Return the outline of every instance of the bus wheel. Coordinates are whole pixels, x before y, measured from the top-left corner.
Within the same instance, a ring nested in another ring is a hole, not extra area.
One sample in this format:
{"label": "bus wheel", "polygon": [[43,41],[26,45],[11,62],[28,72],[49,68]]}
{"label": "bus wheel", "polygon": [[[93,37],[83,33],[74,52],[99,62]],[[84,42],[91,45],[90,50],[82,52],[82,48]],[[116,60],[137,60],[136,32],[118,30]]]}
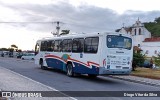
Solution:
{"label": "bus wheel", "polygon": [[46,70],[44,69],[48,69],[44,66],[43,67],[43,62],[44,61],[40,60],[40,65],[41,69]]}
{"label": "bus wheel", "polygon": [[67,64],[67,74],[69,77],[73,77],[74,75],[73,71],[73,67],[72,64]]}
{"label": "bus wheel", "polygon": [[95,74],[89,74],[87,75],[91,78],[96,78],[98,76]]}

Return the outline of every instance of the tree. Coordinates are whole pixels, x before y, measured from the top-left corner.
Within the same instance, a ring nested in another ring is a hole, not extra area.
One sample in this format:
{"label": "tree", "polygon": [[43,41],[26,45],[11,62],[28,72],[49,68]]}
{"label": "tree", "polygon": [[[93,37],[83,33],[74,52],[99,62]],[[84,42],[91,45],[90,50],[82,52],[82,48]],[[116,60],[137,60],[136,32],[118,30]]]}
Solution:
{"label": "tree", "polygon": [[8,49],[6,48],[0,48],[0,51],[8,51]]}
{"label": "tree", "polygon": [[69,34],[70,30],[64,30],[60,31],[63,32],[59,35],[64,35]]}
{"label": "tree", "polygon": [[154,21],[157,23],[160,23],[160,17],[156,18],[155,19]]}
{"label": "tree", "polygon": [[15,50],[12,48],[8,48],[9,52],[13,52]]}
{"label": "tree", "polygon": [[132,71],[135,71],[136,67],[139,66],[140,66],[144,63],[145,59],[144,60],[145,55],[142,55],[140,52],[136,53],[134,51],[133,56],[132,69]]}
{"label": "tree", "polygon": [[16,51],[21,52],[23,51],[20,49]]}
{"label": "tree", "polygon": [[17,48],[19,47],[14,44],[12,44],[11,47],[12,48],[15,50],[19,49]]}
{"label": "tree", "polygon": [[148,30],[151,32],[152,36],[157,37],[159,37],[160,35],[160,17],[156,18],[155,18],[154,22],[145,22],[144,25],[146,29],[147,27],[147,31]]}
{"label": "tree", "polygon": [[14,44],[12,44],[11,47],[15,48],[19,48]]}
{"label": "tree", "polygon": [[156,66],[160,66],[160,55],[157,56],[159,57],[154,57],[154,62]]}

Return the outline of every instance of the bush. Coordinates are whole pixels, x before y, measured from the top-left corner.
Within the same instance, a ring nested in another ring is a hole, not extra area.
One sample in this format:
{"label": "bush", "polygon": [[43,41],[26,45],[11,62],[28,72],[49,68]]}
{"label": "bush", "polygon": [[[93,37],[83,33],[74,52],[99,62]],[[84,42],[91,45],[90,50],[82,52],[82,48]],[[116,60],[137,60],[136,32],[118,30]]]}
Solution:
{"label": "bush", "polygon": [[140,53],[135,53],[134,51],[133,56],[132,68],[133,72],[135,70],[137,66],[139,66],[143,65],[144,61],[145,61],[144,57],[146,56],[144,55],[143,55]]}
{"label": "bush", "polygon": [[154,57],[154,62],[156,66],[160,66],[160,56],[158,57]]}

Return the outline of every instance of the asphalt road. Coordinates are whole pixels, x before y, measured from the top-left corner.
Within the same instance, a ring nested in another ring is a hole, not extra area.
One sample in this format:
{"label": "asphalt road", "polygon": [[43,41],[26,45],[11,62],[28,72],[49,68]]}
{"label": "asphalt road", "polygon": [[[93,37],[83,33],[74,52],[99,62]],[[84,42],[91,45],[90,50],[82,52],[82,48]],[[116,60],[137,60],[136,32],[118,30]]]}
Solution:
{"label": "asphalt road", "polygon": [[[95,79],[87,77],[86,75],[83,75],[75,77],[69,77],[63,72],[51,69],[45,70],[40,69],[39,67],[34,64],[34,61],[24,60],[13,58],[6,58],[0,57],[0,66],[8,69],[25,76],[41,83],[54,88],[60,91],[121,91],[160,91],[160,87],[156,87],[148,85],[130,82],[122,80],[114,79],[107,77],[99,76],[96,78]],[[121,100],[125,99],[127,100],[129,99],[134,100],[135,98],[123,97],[112,97],[107,99],[118,100],[116,99]],[[145,98],[141,97],[137,97],[136,96],[136,100],[145,100],[143,99],[150,100],[151,98],[152,97]],[[96,97],[92,98],[88,98],[76,97],[78,99],[97,99]],[[154,97],[153,100],[159,100],[159,98],[158,97]],[[99,99],[106,99],[106,97],[102,97]],[[15,80],[10,80],[13,81]]]}

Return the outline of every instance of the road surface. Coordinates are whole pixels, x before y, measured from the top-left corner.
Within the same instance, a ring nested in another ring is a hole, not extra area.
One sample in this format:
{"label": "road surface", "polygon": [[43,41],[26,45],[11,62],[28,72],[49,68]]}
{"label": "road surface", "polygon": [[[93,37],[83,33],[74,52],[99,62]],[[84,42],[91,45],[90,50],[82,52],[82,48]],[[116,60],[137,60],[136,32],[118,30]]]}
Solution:
{"label": "road surface", "polygon": [[[8,69],[15,72],[20,74],[31,79],[41,83],[60,91],[121,91],[145,91],[160,91],[160,87],[157,87],[143,84],[135,83],[117,79],[115,79],[108,77],[98,76],[98,77],[94,79],[89,77],[85,75],[83,75],[75,77],[69,77],[63,72],[51,69],[45,70],[40,69],[40,67],[36,66],[34,63],[34,61],[17,59],[15,58],[6,58],[0,57],[0,66]],[[121,100],[125,99],[127,100],[129,99],[134,100],[135,98],[125,97],[102,97],[99,99],[107,99],[105,98],[116,100]],[[147,98],[141,97],[135,97],[139,100],[144,100],[144,99],[149,100],[152,98],[153,100],[157,100],[160,98],[156,97],[145,97]],[[77,99],[97,99],[97,97],[83,98],[85,97],[74,97]],[[10,82],[15,81],[11,79]]]}

